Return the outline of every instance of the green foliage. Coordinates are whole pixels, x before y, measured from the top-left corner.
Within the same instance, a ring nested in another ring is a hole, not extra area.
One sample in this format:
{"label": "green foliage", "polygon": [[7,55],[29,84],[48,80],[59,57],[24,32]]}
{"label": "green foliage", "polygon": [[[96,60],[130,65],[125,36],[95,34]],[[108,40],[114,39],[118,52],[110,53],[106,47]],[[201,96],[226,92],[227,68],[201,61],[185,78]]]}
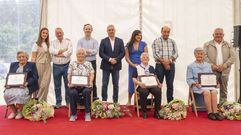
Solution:
{"label": "green foliage", "polygon": [[0,3],[0,27],[0,61],[7,62],[17,61],[16,60],[16,52],[20,50],[23,50],[29,52],[27,53],[31,53],[31,49],[33,44],[37,39],[40,19],[40,7],[39,0],[1,0]]}

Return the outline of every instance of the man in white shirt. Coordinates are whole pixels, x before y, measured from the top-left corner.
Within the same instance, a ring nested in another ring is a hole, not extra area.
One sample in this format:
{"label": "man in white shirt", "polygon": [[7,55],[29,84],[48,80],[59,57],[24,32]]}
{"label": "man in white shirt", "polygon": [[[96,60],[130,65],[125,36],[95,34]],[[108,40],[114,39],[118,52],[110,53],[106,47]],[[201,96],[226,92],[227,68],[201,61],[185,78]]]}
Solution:
{"label": "man in white shirt", "polygon": [[231,65],[234,63],[235,59],[235,52],[231,44],[230,44],[226,41],[223,40],[224,34],[223,29],[221,28],[216,28],[214,31],[213,35],[214,39],[204,44],[205,60],[205,61],[210,63],[212,66],[212,68],[213,72],[217,74],[218,80],[220,84],[220,95],[219,104],[221,104],[227,101],[227,91],[228,79],[231,68]]}
{"label": "man in white shirt", "polygon": [[62,100],[61,92],[61,88],[62,76],[64,80],[65,90],[65,95],[66,105],[70,104],[69,103],[69,93],[67,76],[67,72],[69,64],[73,49],[72,48],[72,44],[70,40],[66,38],[64,38],[64,33],[62,29],[63,28],[56,28],[55,30],[55,34],[57,39],[51,42],[50,48],[50,52],[52,56],[53,68],[53,73],[55,92],[56,100],[56,104],[55,108],[59,108],[61,106]]}
{"label": "man in white shirt", "polygon": [[101,68],[103,72],[102,77],[102,99],[103,101],[107,101],[108,97],[108,87],[110,73],[112,75],[113,91],[113,97],[112,95],[113,102],[118,103],[119,83],[119,72],[122,68],[122,64],[121,60],[123,59],[125,53],[124,48],[124,44],[123,40],[115,36],[115,32],[116,32],[114,25],[108,25],[107,27],[107,31],[108,37],[105,38],[101,40],[100,46],[99,49],[99,56],[102,58],[100,68]]}

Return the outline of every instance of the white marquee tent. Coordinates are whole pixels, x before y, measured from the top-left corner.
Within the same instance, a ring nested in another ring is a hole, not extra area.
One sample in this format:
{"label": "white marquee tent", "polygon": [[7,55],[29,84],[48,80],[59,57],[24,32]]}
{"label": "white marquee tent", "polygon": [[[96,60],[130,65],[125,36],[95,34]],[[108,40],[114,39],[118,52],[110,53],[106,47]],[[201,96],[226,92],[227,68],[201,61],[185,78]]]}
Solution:
{"label": "white marquee tent", "polygon": [[[125,44],[128,42],[132,32],[136,29],[141,29],[143,34],[143,40],[148,44],[148,48],[151,59],[151,64],[154,65],[152,54],[151,45],[154,39],[160,36],[160,30],[163,25],[168,25],[172,28],[171,37],[176,41],[178,49],[179,56],[176,63],[176,72],[174,84],[174,97],[187,101],[188,93],[188,87],[185,80],[187,65],[194,61],[193,49],[197,47],[202,47],[204,43],[212,39],[212,34],[215,27],[223,27],[225,34],[225,40],[231,42],[233,38],[233,26],[240,23],[240,0],[42,0],[41,7],[41,26],[45,26],[49,28],[51,40],[55,39],[54,30],[57,27],[62,27],[65,33],[65,37],[71,39],[74,49],[72,60],[75,60],[75,51],[77,42],[83,35],[82,28],[84,24],[89,23],[93,25],[93,36],[99,43],[101,39],[107,36],[106,27],[109,24],[114,24],[117,30],[116,35],[124,40]],[[237,82],[238,78],[238,59],[231,71],[228,89],[228,100],[233,101],[238,100],[236,96],[239,89]],[[125,104],[127,101],[127,92],[128,66],[125,60],[123,58],[123,68],[120,72],[120,81],[119,100],[121,104]],[[53,83],[53,79],[52,79],[48,97],[48,102],[55,105],[55,99]],[[98,96],[101,97],[101,84],[102,72],[99,68],[97,71],[97,80]],[[109,95],[108,100],[112,102],[112,83],[110,79],[108,94]],[[162,104],[166,104],[166,88],[164,83],[163,87]],[[97,66],[100,66],[100,59],[98,55],[97,62]]]}

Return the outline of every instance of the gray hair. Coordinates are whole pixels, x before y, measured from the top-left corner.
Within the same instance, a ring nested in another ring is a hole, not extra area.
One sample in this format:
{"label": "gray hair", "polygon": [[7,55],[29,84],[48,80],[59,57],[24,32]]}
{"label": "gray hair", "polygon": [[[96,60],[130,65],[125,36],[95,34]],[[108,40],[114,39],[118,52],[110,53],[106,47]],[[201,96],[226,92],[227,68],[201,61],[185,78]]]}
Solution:
{"label": "gray hair", "polygon": [[198,52],[204,52],[203,48],[199,47],[198,47],[194,49],[194,55]]}
{"label": "gray hair", "polygon": [[221,31],[223,34],[224,32],[223,28],[215,28],[213,33],[216,33],[217,31]]}
{"label": "gray hair", "polygon": [[148,56],[149,58],[149,54],[147,52],[143,52],[140,57],[141,59],[145,56]]}
{"label": "gray hair", "polygon": [[29,57],[29,56],[27,52],[23,51],[18,51],[17,54],[17,58],[20,54],[24,54],[26,57],[28,61]]}
{"label": "gray hair", "polygon": [[83,48],[78,48],[76,51],[76,55],[82,51],[83,52],[84,52],[85,57],[86,55],[86,50]]}

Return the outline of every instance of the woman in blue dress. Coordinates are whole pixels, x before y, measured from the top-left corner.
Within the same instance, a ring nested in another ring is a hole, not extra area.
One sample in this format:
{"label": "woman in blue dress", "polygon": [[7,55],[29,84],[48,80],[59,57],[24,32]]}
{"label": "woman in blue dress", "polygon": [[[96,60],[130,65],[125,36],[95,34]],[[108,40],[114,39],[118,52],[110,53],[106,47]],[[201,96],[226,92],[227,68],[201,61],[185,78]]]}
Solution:
{"label": "woman in blue dress", "polygon": [[200,83],[198,81],[198,73],[212,73],[211,64],[204,62],[204,52],[202,48],[196,48],[194,51],[194,53],[196,60],[187,67],[187,69],[186,80],[189,86],[190,87],[191,87],[194,93],[201,94],[203,95],[205,104],[207,110],[208,116],[209,119],[214,120],[222,120],[223,118],[218,114],[217,101],[217,88],[213,87],[202,87]]}
{"label": "woman in blue dress", "polygon": [[131,103],[131,99],[134,92],[134,84],[132,78],[132,76],[133,72],[137,65],[139,65],[141,62],[140,57],[143,52],[148,52],[147,44],[145,42],[141,41],[142,39],[142,34],[140,30],[137,30],[133,31],[130,41],[127,44],[125,48],[125,59],[129,65],[128,70],[128,100],[127,105],[130,105]]}

